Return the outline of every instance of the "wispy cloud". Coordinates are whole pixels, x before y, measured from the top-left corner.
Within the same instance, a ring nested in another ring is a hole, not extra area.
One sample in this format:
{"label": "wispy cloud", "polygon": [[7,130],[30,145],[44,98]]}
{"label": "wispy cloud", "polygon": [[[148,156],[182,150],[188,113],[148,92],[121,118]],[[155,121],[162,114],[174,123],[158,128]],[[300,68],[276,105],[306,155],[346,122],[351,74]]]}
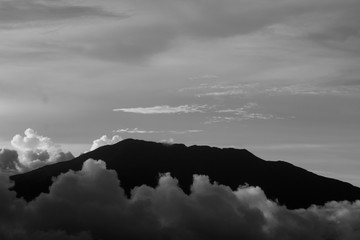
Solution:
{"label": "wispy cloud", "polygon": [[219,76],[210,74],[203,74],[205,75],[194,76],[189,78],[189,80],[197,81],[210,80],[215,80],[219,78]]}
{"label": "wispy cloud", "polygon": [[[310,85],[312,84],[298,84],[288,85],[274,84],[271,86],[265,83],[239,84],[231,84],[224,82],[213,84],[203,83],[196,86],[188,87],[180,89],[179,88],[179,92],[189,91],[193,91],[195,96],[200,97],[221,97],[238,95],[239,96],[243,96],[268,95],[272,96],[281,95],[345,95],[349,94],[358,93],[359,89],[355,87],[350,87],[341,85],[337,86],[333,84],[335,86],[330,86],[331,84],[326,85],[321,83]],[[355,80],[349,82],[349,86],[356,85],[360,82]]]}
{"label": "wispy cloud", "polygon": [[211,92],[205,93],[201,93],[196,95],[197,97],[212,96],[224,96],[239,95],[243,95],[247,94],[247,92],[243,90],[229,90],[227,91]]}
{"label": "wispy cloud", "polygon": [[213,83],[211,84],[207,83],[203,83],[196,86],[187,87],[185,88],[179,89],[179,92],[189,91],[193,91],[197,97],[212,96],[216,96],[214,97],[221,96],[242,95],[248,95],[252,93],[256,92],[256,88],[258,85],[257,83],[249,84],[237,83],[239,84],[231,84],[227,82],[219,82],[217,83]]}
{"label": "wispy cloud", "polygon": [[22,24],[27,23],[55,21],[61,20],[78,18],[87,17],[120,17],[115,14],[105,10],[97,6],[92,6],[69,4],[64,1],[35,1],[15,0],[10,1],[0,1],[0,21],[1,25],[6,24]]}
{"label": "wispy cloud", "polygon": [[234,113],[238,116],[214,116],[205,122],[205,124],[219,123],[222,122],[229,122],[238,121],[256,119],[266,120],[273,119],[284,119],[284,118],[272,115],[272,114],[252,113],[246,112],[248,111],[244,111],[242,112],[238,112]]}
{"label": "wispy cloud", "polygon": [[[268,120],[269,119],[284,119],[283,117],[279,117],[271,114],[265,114],[257,112],[249,111],[259,105],[254,102],[250,102],[238,108],[232,108],[222,109],[221,106],[213,105],[212,106],[206,105],[184,105],[176,107],[172,107],[167,105],[158,106],[143,108],[125,108],[113,109],[113,111],[117,112],[119,111],[128,113],[143,114],[169,114],[192,113],[203,113],[217,115],[212,117],[204,123],[208,124],[209,123],[226,122],[256,119]],[[171,131],[144,130],[138,128],[130,129],[126,128],[113,131],[119,133],[125,132],[128,133],[136,133],[140,134],[151,133],[160,133],[181,134],[198,132],[202,130]]]}
{"label": "wispy cloud", "polygon": [[203,130],[181,130],[183,131],[177,130],[170,130],[166,131],[162,130],[145,130],[137,128],[129,129],[130,128],[126,128],[124,129],[120,129],[113,131],[117,133],[121,133],[140,134],[165,134],[181,134],[196,133],[203,132]]}
{"label": "wispy cloud", "polygon": [[264,90],[261,92],[271,95],[281,95],[285,94],[292,95],[336,95],[347,94],[353,92],[354,89],[347,88],[341,87],[323,87],[319,86],[303,85],[291,85],[287,86],[282,86],[270,88]]}
{"label": "wispy cloud", "polygon": [[170,114],[183,113],[187,113],[204,112],[204,110],[209,108],[209,106],[207,105],[183,105],[175,107],[174,107],[167,105],[162,105],[160,106],[148,107],[128,108],[121,108],[113,109],[113,111],[118,112],[134,113],[141,114]]}
{"label": "wispy cloud", "polygon": [[253,102],[250,102],[239,108],[231,109],[225,109],[217,110],[216,113],[221,114],[226,114],[224,115],[214,116],[205,122],[205,124],[217,123],[222,122],[227,122],[238,121],[256,119],[266,120],[271,119],[284,119],[283,117],[279,117],[272,114],[266,114],[248,111],[251,109],[258,106],[258,104]]}

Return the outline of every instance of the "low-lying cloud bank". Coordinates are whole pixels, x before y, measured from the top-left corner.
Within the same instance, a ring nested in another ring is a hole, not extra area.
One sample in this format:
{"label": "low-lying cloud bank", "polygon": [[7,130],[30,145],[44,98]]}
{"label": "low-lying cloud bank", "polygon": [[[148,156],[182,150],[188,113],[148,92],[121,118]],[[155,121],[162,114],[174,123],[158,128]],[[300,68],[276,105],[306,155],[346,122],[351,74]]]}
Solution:
{"label": "low-lying cloud bank", "polygon": [[0,149],[0,171],[11,173],[19,173],[32,170],[48,164],[69,160],[75,157],[69,152],[63,152],[60,146],[54,143],[50,138],[42,136],[32,129],[29,128],[24,131],[24,136],[19,135],[15,135],[11,141],[11,144],[14,149]]}
{"label": "low-lying cloud bank", "polygon": [[207,176],[194,176],[191,195],[187,195],[178,187],[177,180],[166,174],[160,176],[158,186],[154,188],[143,185],[133,189],[131,197],[126,197],[123,190],[119,185],[119,181],[115,171],[106,169],[104,161],[87,160],[84,164],[82,170],[77,172],[71,171],[61,175],[55,180],[48,193],[41,194],[38,198],[28,203],[15,197],[15,193],[8,190],[11,184],[5,176],[0,175],[0,239],[4,240],[23,239],[73,239],[194,239],[245,239],[268,240],[299,239],[322,239],[343,240],[360,239],[360,201],[354,203],[344,202],[331,202],[322,207],[314,206],[308,209],[290,210],[267,199],[263,191],[257,187],[241,187],[233,192],[229,187],[210,182]]}

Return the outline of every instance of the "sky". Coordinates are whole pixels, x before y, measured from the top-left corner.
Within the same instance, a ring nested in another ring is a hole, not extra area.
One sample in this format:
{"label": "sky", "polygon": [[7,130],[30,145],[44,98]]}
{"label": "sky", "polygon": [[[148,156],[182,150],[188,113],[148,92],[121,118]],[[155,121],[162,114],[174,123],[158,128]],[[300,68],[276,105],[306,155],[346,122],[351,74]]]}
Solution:
{"label": "sky", "polygon": [[[28,159],[69,159],[71,152],[74,156],[94,148],[92,144],[112,142],[126,138],[132,138],[224,147],[246,148],[265,160],[283,160],[323,175],[343,180],[360,187],[360,15],[360,2],[356,0],[127,0],[0,0],[0,148],[15,148],[23,167],[39,166]],[[1,150],[0,159],[7,154],[17,154]]]}

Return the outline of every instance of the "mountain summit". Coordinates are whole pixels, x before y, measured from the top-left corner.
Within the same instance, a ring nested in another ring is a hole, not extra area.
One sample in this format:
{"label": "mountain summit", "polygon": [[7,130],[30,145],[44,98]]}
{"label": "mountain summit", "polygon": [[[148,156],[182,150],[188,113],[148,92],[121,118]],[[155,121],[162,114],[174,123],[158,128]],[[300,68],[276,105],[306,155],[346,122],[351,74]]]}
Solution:
{"label": "mountain summit", "polygon": [[15,183],[12,189],[16,191],[18,197],[22,197],[29,201],[35,198],[42,192],[48,192],[53,178],[70,170],[76,171],[81,170],[83,163],[88,159],[103,160],[106,164],[108,169],[114,169],[117,173],[122,187],[129,196],[133,188],[144,184],[154,187],[158,184],[158,179],[160,174],[169,172],[174,177],[179,180],[179,185],[185,193],[189,193],[194,174],[209,176],[211,180],[235,189],[242,185],[258,186],[262,188],[269,199],[275,200],[289,208],[306,208],[313,204],[322,205],[329,201],[340,201],[344,200],[353,201],[360,199],[360,189],[348,183],[318,175],[283,161],[270,161],[262,160],[245,149],[223,148],[204,146],[186,146],[182,144],[168,144],[130,139],[126,139],[116,144],[104,146],[68,161],[46,166],[26,173],[10,176]]}

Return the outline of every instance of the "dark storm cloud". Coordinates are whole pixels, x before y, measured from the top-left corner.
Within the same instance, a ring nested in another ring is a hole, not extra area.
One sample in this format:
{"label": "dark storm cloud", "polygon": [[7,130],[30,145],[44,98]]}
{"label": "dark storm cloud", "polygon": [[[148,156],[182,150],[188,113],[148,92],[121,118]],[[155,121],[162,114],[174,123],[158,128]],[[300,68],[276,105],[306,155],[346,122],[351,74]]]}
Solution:
{"label": "dark storm cloud", "polygon": [[307,209],[289,210],[267,199],[263,191],[257,187],[241,187],[235,191],[226,186],[210,182],[209,178],[205,176],[194,176],[191,194],[187,195],[178,187],[177,181],[168,174],[160,176],[158,186],[154,188],[143,185],[134,189],[130,198],[126,197],[121,187],[115,171],[106,169],[105,163],[101,161],[87,160],[79,172],[70,171],[61,175],[54,181],[49,193],[43,194],[31,202],[27,203],[20,199],[15,199],[15,193],[8,190],[10,184],[4,176],[0,175],[0,199],[2,203],[0,207],[0,235],[4,240],[17,239],[158,239],[244,239],[269,240],[302,239],[325,240],[329,239],[338,240],[358,239],[360,235],[360,202],[351,203],[345,202],[332,202],[322,206],[314,206]]}
{"label": "dark storm cloud", "polygon": [[65,4],[65,2],[59,1],[56,2],[52,1],[41,1],[43,2],[36,1],[14,0],[9,1],[0,1],[0,24],[19,23],[33,22],[44,21],[53,21],[76,18],[87,17],[115,17],[117,16],[103,9],[98,7],[88,6],[73,5]]}

